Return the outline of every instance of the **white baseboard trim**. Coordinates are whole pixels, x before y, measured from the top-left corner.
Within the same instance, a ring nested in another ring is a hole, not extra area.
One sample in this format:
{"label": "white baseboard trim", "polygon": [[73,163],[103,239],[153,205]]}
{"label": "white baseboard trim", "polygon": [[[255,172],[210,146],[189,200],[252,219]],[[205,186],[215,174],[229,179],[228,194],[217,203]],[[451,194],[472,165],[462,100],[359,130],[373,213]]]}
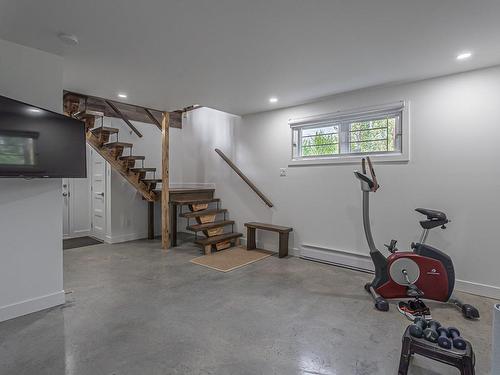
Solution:
{"label": "white baseboard trim", "polygon": [[323,262],[361,270],[364,271],[368,271],[372,272],[374,268],[370,256],[366,254],[328,248],[322,246],[306,244],[302,244],[302,247],[300,251],[300,257],[309,260],[317,260]]}
{"label": "white baseboard trim", "polygon": [[91,231],[89,230],[83,230],[81,231],[77,231],[75,232],[71,235],[67,236],[63,236],[63,239],[69,239],[78,238],[82,237],[91,236]]}
{"label": "white baseboard trim", "polygon": [[297,257],[301,257],[301,250],[298,248],[293,248],[289,249],[289,255],[292,256]]}
{"label": "white baseboard trim", "polygon": [[132,233],[128,234],[125,234],[117,236],[112,236],[106,235],[105,242],[110,244],[114,244],[118,243],[131,241],[140,239],[144,239],[147,238],[147,233]]}
{"label": "white baseboard trim", "polygon": [[455,285],[455,289],[464,292],[472,294],[491,298],[495,299],[500,300],[500,287],[484,284],[467,281],[461,280],[456,279]]}
{"label": "white baseboard trim", "polygon": [[[303,244],[302,248],[299,252],[301,258],[308,259],[355,269],[362,271],[373,271],[373,265],[369,255],[360,253],[341,250],[337,250],[314,245]],[[457,279],[455,283],[455,289],[459,291],[468,293],[500,300],[500,287],[478,283]]]}
{"label": "white baseboard trim", "polygon": [[58,292],[22,301],[12,304],[0,307],[0,322],[4,321],[28,314],[63,304],[65,303],[65,294],[64,290]]}

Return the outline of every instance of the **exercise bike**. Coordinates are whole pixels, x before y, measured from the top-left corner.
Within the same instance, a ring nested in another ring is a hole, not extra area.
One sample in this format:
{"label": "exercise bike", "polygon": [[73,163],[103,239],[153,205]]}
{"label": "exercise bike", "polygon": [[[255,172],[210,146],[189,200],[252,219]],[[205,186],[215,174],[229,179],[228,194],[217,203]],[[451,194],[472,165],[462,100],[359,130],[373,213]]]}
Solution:
{"label": "exercise bike", "polygon": [[[391,254],[386,258],[376,247],[372,236],[369,212],[369,194],[378,190],[379,186],[371,160],[367,157],[362,159],[362,174],[358,171],[354,172],[355,177],[360,180],[363,200],[363,225],[375,271],[375,276],[372,282],[365,285],[365,289],[373,297],[376,309],[382,311],[389,311],[389,305],[386,299],[419,298],[451,303],[460,309],[465,318],[472,319],[479,319],[479,311],[471,305],[463,303],[452,295],[455,282],[455,276],[453,263],[450,257],[441,251],[425,243],[430,230],[437,227],[445,228],[449,221],[445,213],[439,211],[421,208],[417,208],[416,211],[426,216],[426,220],[419,221],[423,231],[418,243],[411,243],[411,251],[399,251],[396,247],[397,240],[391,240],[390,245],[385,245]],[[366,172],[366,162],[370,172],[370,178]]]}

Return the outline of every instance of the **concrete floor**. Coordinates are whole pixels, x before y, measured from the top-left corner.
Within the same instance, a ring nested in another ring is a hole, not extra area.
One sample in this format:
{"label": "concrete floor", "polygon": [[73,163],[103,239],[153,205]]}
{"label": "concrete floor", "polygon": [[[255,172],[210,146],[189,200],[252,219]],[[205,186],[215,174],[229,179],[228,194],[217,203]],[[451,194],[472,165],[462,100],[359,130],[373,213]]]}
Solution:
{"label": "concrete floor", "polygon": [[[137,241],[118,245],[97,245],[64,251],[65,288],[67,292],[67,303],[63,306],[0,323],[0,375],[49,374],[93,375],[208,374],[220,375],[291,374],[383,375],[396,374],[402,333],[409,322],[398,313],[393,303],[389,313],[375,312],[371,300],[361,286],[371,278],[366,274],[294,258],[280,259],[272,257],[226,274],[188,263],[199,251],[188,244],[167,252],[160,251],[158,242]],[[483,317],[479,322],[466,322],[454,308],[440,304],[430,304],[435,318],[448,325],[455,325],[472,341],[477,357],[476,374],[481,375],[489,373],[491,307],[494,301],[464,294],[465,299],[479,307]],[[410,369],[410,374],[458,374],[457,370],[416,357]]]}

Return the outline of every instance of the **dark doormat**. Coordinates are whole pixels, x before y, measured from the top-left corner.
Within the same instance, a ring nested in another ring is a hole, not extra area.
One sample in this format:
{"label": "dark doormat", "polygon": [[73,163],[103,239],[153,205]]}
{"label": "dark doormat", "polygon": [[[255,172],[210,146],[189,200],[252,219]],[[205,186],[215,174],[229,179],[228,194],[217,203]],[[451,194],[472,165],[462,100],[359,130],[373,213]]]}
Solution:
{"label": "dark doormat", "polygon": [[84,237],[65,239],[63,241],[63,250],[71,249],[76,248],[94,245],[103,243],[101,241],[88,236]]}

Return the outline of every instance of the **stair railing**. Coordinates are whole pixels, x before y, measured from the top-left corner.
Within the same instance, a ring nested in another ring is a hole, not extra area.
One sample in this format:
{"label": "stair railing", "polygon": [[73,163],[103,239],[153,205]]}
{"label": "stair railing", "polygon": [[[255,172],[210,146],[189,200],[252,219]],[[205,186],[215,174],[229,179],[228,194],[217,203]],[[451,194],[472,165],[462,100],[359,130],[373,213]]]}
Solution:
{"label": "stair railing", "polygon": [[127,125],[138,137],[142,137],[143,136],[138,130],[128,119],[118,108],[115,104],[108,100],[105,100],[105,103],[115,112],[117,116],[121,118]]}
{"label": "stair railing", "polygon": [[272,207],[273,207],[273,203],[249,180],[247,176],[245,176],[241,170],[225,155],[220,149],[216,148],[215,151],[243,180],[261,199],[267,206]]}

